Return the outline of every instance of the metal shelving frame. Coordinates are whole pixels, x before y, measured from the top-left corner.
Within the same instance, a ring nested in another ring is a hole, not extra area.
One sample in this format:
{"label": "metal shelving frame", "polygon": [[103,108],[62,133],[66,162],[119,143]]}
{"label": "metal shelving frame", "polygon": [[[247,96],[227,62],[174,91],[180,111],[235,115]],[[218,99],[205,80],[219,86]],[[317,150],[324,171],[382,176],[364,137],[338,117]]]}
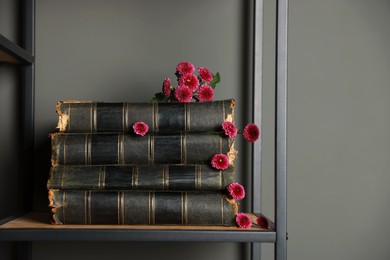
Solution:
{"label": "metal shelving frame", "polygon": [[[288,13],[288,0],[277,0],[276,50],[275,111],[276,115],[275,124],[275,220],[274,229],[269,231],[223,230],[138,229],[110,228],[50,228],[46,227],[30,228],[1,228],[4,225],[18,218],[18,216],[12,216],[0,221],[0,237],[0,241],[19,241],[20,253],[20,259],[31,260],[32,256],[32,241],[62,240],[67,241],[198,241],[221,242],[248,242],[252,244],[251,251],[251,259],[261,259],[261,250],[260,243],[275,243],[275,260],[287,260],[287,191],[286,169],[287,163],[286,149],[287,141],[287,35]],[[23,99],[24,159],[24,181],[23,212],[20,216],[33,211],[32,193],[32,185],[33,177],[31,173],[33,168],[34,142],[34,47],[35,37],[35,0],[23,0],[24,20],[23,26],[24,46],[21,48],[0,34],[0,62],[23,65]],[[253,19],[253,110],[254,122],[260,126],[262,110],[262,60],[263,10],[263,0],[254,0]],[[252,212],[261,212],[261,141],[253,145],[252,173]]]}

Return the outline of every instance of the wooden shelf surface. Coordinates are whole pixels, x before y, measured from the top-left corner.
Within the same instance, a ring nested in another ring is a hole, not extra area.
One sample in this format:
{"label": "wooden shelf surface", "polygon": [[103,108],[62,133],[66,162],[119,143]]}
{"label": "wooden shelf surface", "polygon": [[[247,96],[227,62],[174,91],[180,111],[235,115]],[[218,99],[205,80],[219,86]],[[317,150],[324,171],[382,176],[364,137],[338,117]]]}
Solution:
{"label": "wooden shelf surface", "polygon": [[58,225],[50,223],[50,212],[30,212],[26,214],[11,220],[5,223],[0,226],[0,240],[7,241],[28,241],[51,240],[99,241],[115,241],[119,240],[128,241],[198,241],[231,242],[275,242],[275,231],[272,229],[262,229],[258,227],[254,227],[249,229],[243,229],[235,227],[215,226],[189,226],[167,225]]}

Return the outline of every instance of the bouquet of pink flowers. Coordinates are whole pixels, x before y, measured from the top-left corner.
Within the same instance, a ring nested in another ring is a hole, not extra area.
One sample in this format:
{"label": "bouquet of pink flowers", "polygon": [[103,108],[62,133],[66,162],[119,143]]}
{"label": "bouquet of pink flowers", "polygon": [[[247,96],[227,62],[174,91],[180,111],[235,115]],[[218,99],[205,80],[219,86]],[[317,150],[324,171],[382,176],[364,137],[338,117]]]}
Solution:
{"label": "bouquet of pink flowers", "polygon": [[[198,75],[194,75],[195,67],[191,62],[181,62],[176,66],[177,87],[172,86],[171,78],[165,78],[162,87],[162,91],[158,93],[153,97],[152,102],[190,102],[194,100],[197,102],[212,101],[214,97],[214,90],[216,86],[220,81],[220,73],[213,74],[206,67],[200,67],[197,69]],[[243,131],[239,131],[231,120],[227,120],[221,123],[222,134],[228,136],[231,140],[232,147],[237,134],[242,134],[245,140],[252,143],[256,141],[260,135],[259,127],[252,123],[246,125]],[[249,215],[239,212],[236,216],[236,222],[239,228],[249,228],[254,224],[264,229],[268,229],[270,225],[268,219],[261,215],[252,221]],[[220,170],[226,170],[231,165],[229,156],[225,154],[216,154],[211,158],[210,165],[214,168]],[[245,189],[241,184],[234,182],[227,187],[227,196],[235,200],[242,200],[245,196]],[[143,122],[137,122],[133,127],[136,134],[144,136],[148,130],[148,126]]]}
{"label": "bouquet of pink flowers", "polygon": [[152,102],[190,102],[194,100],[198,102],[208,101],[212,101],[214,97],[214,90],[216,86],[220,81],[220,76],[218,72],[215,74],[211,73],[208,69],[204,67],[200,67],[197,69],[198,75],[194,74],[196,69],[192,63],[188,62],[182,62],[177,65],[175,74],[177,78],[177,87],[173,86],[170,77],[165,78],[162,88],[162,92],[156,93],[154,99],[153,97]]}

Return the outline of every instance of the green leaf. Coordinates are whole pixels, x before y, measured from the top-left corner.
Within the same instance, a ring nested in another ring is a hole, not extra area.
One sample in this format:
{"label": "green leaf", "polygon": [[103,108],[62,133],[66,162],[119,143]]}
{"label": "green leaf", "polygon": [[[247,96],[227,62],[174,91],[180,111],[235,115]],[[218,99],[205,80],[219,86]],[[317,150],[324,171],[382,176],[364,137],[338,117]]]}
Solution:
{"label": "green leaf", "polygon": [[167,102],[169,99],[170,98],[166,96],[161,92],[158,93],[157,92],[153,98],[152,98],[151,102],[154,103]]}
{"label": "green leaf", "polygon": [[216,86],[220,81],[220,75],[218,71],[214,76],[213,74],[213,79],[209,84],[214,90]]}

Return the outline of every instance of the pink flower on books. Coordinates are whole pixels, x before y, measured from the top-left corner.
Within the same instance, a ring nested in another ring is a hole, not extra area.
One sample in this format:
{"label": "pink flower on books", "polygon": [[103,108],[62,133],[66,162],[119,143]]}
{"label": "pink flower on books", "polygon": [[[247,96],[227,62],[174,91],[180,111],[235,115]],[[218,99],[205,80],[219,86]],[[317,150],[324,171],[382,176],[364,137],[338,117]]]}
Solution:
{"label": "pink flower on books", "polygon": [[190,88],[184,85],[180,85],[182,86],[177,87],[174,93],[174,95],[175,97],[178,102],[190,102],[192,99],[192,92]]}
{"label": "pink flower on books", "polygon": [[202,67],[200,67],[199,66],[198,71],[200,77],[203,81],[208,83],[212,81],[213,80],[213,76],[211,72],[206,68]]}
{"label": "pink flower on books", "polygon": [[245,196],[245,190],[243,186],[241,184],[237,183],[232,183],[228,185],[227,189],[231,196],[236,200],[240,200],[244,198]]}
{"label": "pink flower on books", "polygon": [[165,96],[169,97],[171,93],[171,81],[169,77],[165,78],[165,79],[163,83],[163,87],[162,89]]}
{"label": "pink flower on books", "polygon": [[197,77],[193,74],[188,74],[181,76],[179,79],[179,85],[184,85],[189,87],[192,91],[193,93],[197,89],[199,85],[199,81]]}
{"label": "pink flower on books", "polygon": [[244,129],[243,135],[245,139],[249,142],[254,142],[259,138],[260,134],[260,132],[256,124],[250,123]]}
{"label": "pink flower on books", "polygon": [[260,227],[264,229],[269,229],[270,225],[270,223],[268,219],[262,215],[259,215],[256,220],[256,221],[259,226]]}
{"label": "pink flower on books", "polygon": [[211,162],[211,166],[214,168],[221,170],[226,170],[228,168],[229,164],[229,157],[224,154],[215,154],[212,159]]}
{"label": "pink flower on books", "polygon": [[214,91],[210,86],[206,85],[201,85],[198,91],[198,95],[197,97],[200,102],[207,101],[212,101],[214,96]]}
{"label": "pink flower on books", "polygon": [[252,222],[250,218],[247,214],[243,213],[238,213],[236,217],[236,222],[239,227],[240,228],[244,228],[246,229],[251,227],[252,226]]}
{"label": "pink flower on books", "polygon": [[195,70],[195,68],[193,64],[189,62],[182,62],[177,65],[176,69],[179,74],[182,75],[192,74]]}
{"label": "pink flower on books", "polygon": [[139,135],[143,136],[148,132],[149,128],[147,124],[143,122],[137,122],[133,125],[133,129],[136,134]]}
{"label": "pink flower on books", "polygon": [[222,125],[222,127],[225,133],[225,135],[230,136],[228,137],[233,138],[237,135],[237,131],[238,131],[236,127],[232,122],[228,121],[224,121]]}

